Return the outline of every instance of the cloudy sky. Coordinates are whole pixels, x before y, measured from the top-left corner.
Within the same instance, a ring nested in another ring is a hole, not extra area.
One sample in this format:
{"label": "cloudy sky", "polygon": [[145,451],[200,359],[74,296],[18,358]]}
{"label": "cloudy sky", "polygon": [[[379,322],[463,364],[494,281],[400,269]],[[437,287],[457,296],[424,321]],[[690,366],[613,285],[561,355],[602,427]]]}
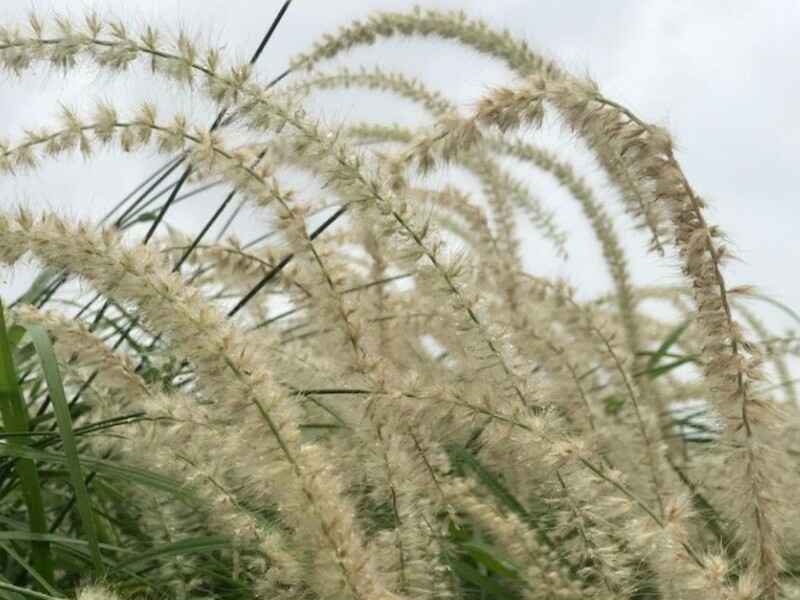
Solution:
{"label": "cloudy sky", "polygon": [[[445,9],[459,8],[529,41],[533,48],[559,60],[574,73],[591,73],[607,96],[624,104],[646,120],[667,125],[678,143],[678,157],[695,189],[711,204],[710,218],[728,233],[741,260],[727,269],[732,284],[751,283],[800,311],[798,188],[800,184],[800,118],[793,112],[800,103],[800,77],[796,77],[800,48],[800,4],[794,0],[762,2],[719,0],[622,1],[504,0],[484,1],[429,0],[421,5]],[[182,27],[244,59],[253,51],[281,3],[277,0],[96,0],[3,0],[0,4],[0,21],[21,21],[32,7],[44,14],[56,12],[77,15],[94,6],[101,14],[120,16],[135,26],[151,22],[172,32]],[[60,75],[12,77],[0,75],[0,136],[13,139],[26,127],[54,120],[60,100],[80,106],[99,96],[123,104],[155,98],[163,104],[201,112],[205,107],[194,97],[154,82],[114,78],[85,69],[65,78]],[[163,160],[157,157],[122,158],[110,155],[88,164],[77,156],[20,178],[0,180],[0,201],[52,207],[71,215],[100,215]],[[427,41],[386,43],[345,56],[342,63],[377,65],[415,75],[465,107],[491,85],[510,80],[505,68],[449,43]],[[608,280],[590,233],[569,198],[541,174],[529,174],[532,188],[547,206],[562,215],[561,225],[570,231],[570,261],[561,263],[536,239],[526,241],[526,265],[531,272],[565,276],[588,296],[608,288]],[[283,70],[290,56],[309,47],[318,36],[374,10],[410,9],[414,3],[404,0],[295,1],[258,67],[266,78]],[[368,116],[407,123],[419,120],[421,113],[390,98],[334,94],[321,104],[325,119],[335,120]],[[631,230],[629,221],[619,221],[619,229],[631,254],[634,278],[641,283],[672,284],[680,282],[676,261],[657,261],[642,253],[644,239]],[[190,228],[204,221],[218,196],[172,214],[172,223]],[[22,269],[0,275],[0,294],[7,299],[22,290],[30,274]],[[531,136],[532,141],[563,148],[553,135]],[[577,150],[571,158],[591,172],[591,163]],[[775,316],[774,324],[789,324]],[[612,198],[611,213],[619,212]]]}

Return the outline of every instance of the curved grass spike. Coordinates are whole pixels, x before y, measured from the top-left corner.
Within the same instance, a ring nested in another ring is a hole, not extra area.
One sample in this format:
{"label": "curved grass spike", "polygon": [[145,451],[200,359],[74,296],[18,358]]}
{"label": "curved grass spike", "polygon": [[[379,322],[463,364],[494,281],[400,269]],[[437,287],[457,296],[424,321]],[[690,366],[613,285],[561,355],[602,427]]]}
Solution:
{"label": "curved grass spike", "polygon": [[[115,206],[100,222],[107,220],[143,187],[153,181],[122,214],[115,222],[116,227],[121,227],[127,218],[134,214],[142,203],[185,159],[185,155],[170,160],[159,168]],[[178,181],[172,185],[172,191],[167,201],[160,209],[153,223],[144,238],[145,245],[152,237],[157,227],[176,198],[179,191],[191,173],[191,167],[187,167],[184,171]],[[251,66],[257,62],[284,16],[293,0],[285,0],[267,31],[263,37],[250,60]],[[225,200],[198,237],[195,246],[199,242],[233,197],[235,190]],[[41,307],[66,280],[66,276],[62,276],[46,293],[39,305]],[[227,111],[224,107],[218,114],[211,126],[211,132],[221,125],[229,124],[224,119]],[[101,318],[109,306],[105,303],[100,310],[97,319]],[[84,305],[82,312],[90,307],[97,298]],[[185,257],[174,267],[178,270]],[[274,81],[279,82],[282,77]]]}
{"label": "curved grass spike", "polygon": [[[196,67],[193,65],[189,65],[190,68],[197,68],[197,70],[204,74],[208,73],[208,69],[201,67]],[[257,100],[258,104],[255,106],[266,108],[266,106],[263,106],[263,100]],[[246,297],[248,301],[252,297],[249,293]],[[475,318],[471,318],[472,322],[477,322]],[[279,118],[286,118],[284,115]],[[291,257],[287,258],[290,262]],[[520,395],[518,391],[517,393],[518,397]],[[507,366],[503,368],[507,370]],[[238,310],[238,306],[235,308]]]}
{"label": "curved grass spike", "polygon": [[[356,21],[342,28],[334,35],[326,35],[323,41],[315,44],[311,51],[294,57],[291,64],[294,69],[314,69],[320,62],[331,59],[358,46],[373,45],[380,38],[421,36],[438,38],[459,43],[502,62],[518,75],[528,77],[536,75],[557,81],[567,74],[554,62],[535,52],[523,41],[516,40],[508,31],[499,32],[492,29],[483,21],[469,18],[461,11],[445,12],[416,7],[410,12],[381,12],[373,14],[366,22]],[[613,156],[604,155],[599,158],[620,190],[628,211],[650,231],[652,248],[663,254],[663,217],[659,215],[655,207],[645,201],[636,181],[632,180]]]}
{"label": "curved grass spike", "polygon": [[[156,50],[153,44],[156,37],[151,31],[145,39],[144,45],[136,47],[136,51],[151,54],[154,58],[158,57],[167,60],[180,60],[180,56],[167,54]],[[151,226],[145,238],[145,244],[151,238],[159,221],[173,201],[178,189],[188,177],[191,167],[185,170],[166,203],[160,210],[159,215]],[[284,3],[264,38],[251,59],[251,65],[256,61],[265,47],[267,42],[285,13],[290,3],[290,0]],[[212,126],[212,131],[229,119],[224,119],[227,109],[223,107]],[[8,50],[24,44],[14,37],[12,42],[4,45],[0,44],[0,50]],[[94,39],[81,40],[90,47],[94,44],[114,48],[114,43],[100,42]],[[188,67],[204,74],[212,74],[211,70],[200,65],[190,63]],[[291,70],[287,70],[269,83],[266,90],[282,80]],[[90,20],[86,22],[92,31],[99,32],[101,25],[96,21]],[[122,38],[126,35],[124,29],[121,25],[113,25],[112,27]],[[34,32],[40,35],[41,31],[41,24],[32,21]],[[69,61],[63,63],[63,67],[70,65],[74,60],[71,53]],[[16,62],[12,68],[16,70],[26,65]],[[103,305],[100,316],[107,309],[107,305]],[[286,260],[286,265],[294,258],[290,256]],[[100,61],[101,66],[106,66],[110,63]],[[112,61],[113,66],[125,66]],[[217,218],[222,211],[218,211],[213,218]],[[41,43],[40,38],[33,43]],[[153,186],[147,190],[152,192]],[[180,161],[173,166],[179,165]],[[52,295],[54,290],[47,296]],[[67,31],[71,29],[67,27]],[[56,287],[60,286],[60,282]]]}
{"label": "curved grass spike", "polygon": [[[559,254],[566,258],[566,251],[564,247],[565,233],[553,224],[554,215],[542,207],[536,198],[528,194],[520,183],[512,178],[490,154],[486,153],[481,145],[478,149],[479,157],[476,161],[475,173],[484,180],[484,184],[491,196],[495,219],[502,227],[505,237],[512,238],[506,243],[514,245],[513,224],[499,222],[513,218],[507,207],[506,195],[518,209],[524,211],[530,222],[552,243]],[[353,88],[358,86],[392,92],[421,105],[436,118],[444,118],[458,113],[456,107],[442,95],[426,88],[422,83],[398,73],[387,73],[380,70],[352,72],[346,69],[330,74],[315,74],[292,85],[292,89],[304,90],[307,94],[315,89]]]}
{"label": "curved grass spike", "polygon": [[[104,278],[99,282],[106,281],[103,285],[111,285],[115,287],[120,278],[118,274],[101,275],[101,271],[96,268],[103,264],[115,270],[122,265],[114,265],[114,253],[98,248],[88,238],[81,243],[82,250],[76,255],[73,246],[74,242],[84,236],[89,235],[94,242],[111,243],[111,239],[106,235],[92,234],[84,229],[82,235],[67,234],[60,237],[61,241],[57,243],[58,248],[51,245],[56,240],[45,241],[45,236],[34,234],[31,239],[38,239],[31,248],[54,263],[70,267],[86,274],[94,273]],[[618,490],[633,499],[660,528],[665,528],[664,523],[639,499],[619,481],[610,479],[603,472],[602,467],[593,464],[591,460],[582,456],[579,461],[595,475],[609,481]],[[134,268],[135,272],[148,276],[155,276],[151,260],[145,260],[144,248],[140,248],[139,257],[136,261],[122,261],[126,268]],[[37,226],[24,216],[18,225],[24,228],[39,227],[54,227],[59,230],[67,225],[62,222],[54,221],[52,217],[48,217],[47,222]],[[6,233],[9,243],[20,244],[24,239],[20,230],[10,229]],[[171,311],[165,312],[158,308],[158,302],[150,307],[156,310],[155,315],[161,314],[168,319],[163,321],[165,325],[173,320],[176,315]],[[684,543],[691,557],[702,569],[702,562],[695,552]],[[138,295],[143,294],[139,283],[126,287],[130,292]],[[179,302],[174,305],[185,307],[191,311],[198,309],[191,303]],[[72,264],[71,258],[78,255],[82,257],[80,265],[76,263]],[[90,255],[98,262],[97,266],[93,266],[86,261]],[[161,286],[156,283],[157,279],[148,285],[158,290]],[[270,430],[275,431],[276,424],[269,419]],[[173,292],[181,294],[186,292],[179,292],[177,288],[173,287]],[[183,329],[173,329],[173,335]],[[199,321],[191,326],[202,326]],[[194,339],[198,336],[191,336],[185,340]],[[244,375],[239,368],[235,372]],[[125,252],[133,252],[137,249],[130,249]],[[181,339],[186,335],[184,330]],[[215,355],[214,362],[219,359]]]}
{"label": "curved grass spike", "polygon": [[[317,139],[317,134],[313,127],[303,123],[300,121],[283,107],[279,106],[275,106],[270,109],[275,110],[277,115],[293,124],[302,134],[309,141],[316,144],[320,143]],[[411,229],[408,226],[397,212],[392,212],[392,217],[400,222],[401,226],[410,236],[416,244],[420,245],[424,248],[421,238]],[[353,174],[348,174],[347,177],[355,177],[357,181],[360,176],[356,172],[357,166],[353,163],[348,163],[349,159],[343,159],[344,155],[338,158],[340,166],[345,167],[348,171],[352,170]],[[428,251],[428,258],[434,261],[436,267],[435,256]],[[504,369],[508,374],[508,367],[504,365]],[[472,318],[473,322],[477,323],[473,314]],[[449,289],[453,291],[452,284]],[[370,191],[371,195],[376,192]],[[379,202],[384,200],[379,198]],[[519,396],[519,389],[517,393]]]}
{"label": "curved grass spike", "polygon": [[[171,160],[161,167],[117,205],[106,217],[107,219],[112,214],[150,180],[154,179],[153,183],[131,204],[115,222],[116,228],[121,228],[126,218],[135,214],[137,208],[185,159],[185,155]],[[174,184],[167,200],[161,208],[143,240],[144,245],[148,243],[171,205],[176,201],[179,191],[190,175],[192,169],[190,165],[184,171],[178,181]],[[186,251],[179,259],[173,268],[177,272],[223,212],[236,193],[235,188],[226,197]],[[249,65],[256,64],[293,0],[285,0],[252,56]],[[221,125],[225,125],[224,120],[227,109],[222,108],[210,128],[211,133]],[[47,294],[44,301],[37,304],[41,308],[66,279],[64,275],[59,283]],[[108,308],[106,301],[96,314],[94,322],[95,326],[102,318]],[[136,325],[133,321],[130,326],[121,334],[118,345],[125,341]],[[99,295],[86,304],[80,312],[87,310],[96,300]],[[75,405],[83,390],[79,390],[70,403]],[[87,386],[94,377],[89,377]],[[274,82],[279,82],[282,77]]]}
{"label": "curved grass spike", "polygon": [[[191,173],[192,167],[188,166],[174,187],[167,201],[163,206],[144,238],[143,243],[147,244],[154,234],[157,228],[185,182]],[[267,31],[250,59],[249,64],[254,65],[259,59],[270,39],[283,18],[292,1],[293,0],[285,0]],[[221,208],[212,218],[209,225],[198,234],[198,242],[210,227],[233,196],[233,192],[220,204]],[[225,116],[228,111],[228,107],[223,107],[218,114],[210,128],[210,132],[215,131],[223,122]]]}
{"label": "curved grass spike", "polygon": [[670,210],[679,254],[684,261],[684,272],[693,282],[695,300],[699,312],[698,321],[709,337],[709,359],[706,369],[719,411],[738,426],[728,426],[727,431],[733,435],[742,430],[745,438],[740,450],[735,451],[744,463],[742,484],[747,488],[740,500],[748,517],[748,527],[740,534],[749,541],[755,557],[747,556],[753,578],[769,589],[768,598],[776,597],[781,563],[779,552],[781,533],[769,494],[758,481],[775,480],[766,474],[772,467],[762,425],[769,422],[774,427],[779,423],[768,404],[750,392],[750,380],[760,379],[760,358],[743,336],[731,313],[726,285],[720,266],[727,250],[715,240],[720,236],[718,228],[708,226],[703,215],[703,204],[689,185],[674,156],[669,135],[661,129],[647,124],[620,105],[603,97],[592,81],[582,81],[562,75],[555,80],[534,76],[515,88],[500,88],[481,100],[473,117],[464,125],[455,125],[420,144],[427,154],[432,144],[451,144],[464,139],[459,130],[480,123],[508,132],[524,124],[540,126],[545,100],[554,107],[567,124],[583,136],[599,156],[611,156],[632,176],[649,183],[654,202]]}
{"label": "curved grass spike", "polygon": [[[155,233],[157,229],[167,212],[174,202],[178,194],[192,172],[192,166],[188,165],[183,172],[178,180],[174,185],[167,200],[160,209],[143,239],[143,244],[147,244]],[[254,65],[258,60],[277,27],[282,19],[292,0],[285,0],[269,28],[250,59],[249,64]],[[224,201],[198,236],[196,243],[186,252],[188,256],[222,212],[235,193],[233,190]],[[218,113],[209,130],[209,134],[215,131],[222,123],[225,116],[228,111],[228,107],[223,107]],[[107,308],[107,302],[97,314],[97,318],[101,318]],[[177,272],[185,257],[181,257],[175,267]],[[180,163],[181,158],[175,165],[176,168]],[[147,190],[152,192],[153,186]],[[166,171],[166,175],[172,170]]]}

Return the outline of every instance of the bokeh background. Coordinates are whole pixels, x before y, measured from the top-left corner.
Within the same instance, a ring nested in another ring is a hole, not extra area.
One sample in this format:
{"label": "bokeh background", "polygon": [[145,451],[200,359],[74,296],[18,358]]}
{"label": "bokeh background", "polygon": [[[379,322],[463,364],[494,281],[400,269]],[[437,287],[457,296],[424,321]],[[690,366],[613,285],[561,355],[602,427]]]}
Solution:
{"label": "bokeh background", "polygon": [[[607,96],[624,104],[644,119],[668,126],[678,143],[678,157],[694,187],[711,205],[710,218],[725,230],[739,259],[726,270],[730,284],[754,283],[761,291],[800,311],[798,204],[800,144],[800,77],[796,74],[800,50],[800,3],[793,0],[763,2],[710,0],[589,2],[553,0],[487,1],[428,0],[421,6],[462,10],[529,41],[533,48],[559,60],[575,73],[590,73]],[[123,19],[134,29],[149,23],[167,31],[187,30],[204,43],[224,45],[231,54],[244,61],[256,46],[282,3],[278,0],[96,0],[4,0],[0,4],[0,21],[22,23],[31,9],[45,16],[61,13],[79,18],[88,10]],[[187,111],[203,123],[211,119],[211,108],[197,95],[150,78],[144,69],[113,77],[84,66],[68,76],[44,67],[19,77],[0,74],[0,137],[14,140],[27,128],[56,122],[60,102],[88,108],[98,96],[123,107],[154,99],[168,114],[171,108]],[[61,159],[25,176],[0,179],[0,202],[50,207],[70,216],[100,216],[162,162],[164,157],[140,154],[129,156],[103,152],[89,163],[79,156]],[[490,86],[510,81],[506,68],[455,45],[434,40],[385,42],[346,54],[338,64],[380,66],[414,75],[466,108]],[[544,205],[558,213],[560,226],[569,232],[569,260],[563,261],[533,234],[524,236],[526,268],[532,273],[565,277],[587,298],[611,288],[596,242],[573,201],[545,175],[521,172]],[[265,78],[281,73],[291,56],[307,49],[319,36],[375,10],[409,10],[414,3],[404,0],[295,0],[257,68]],[[388,96],[349,91],[315,95],[314,106],[324,120],[361,119],[423,124],[427,119],[420,110]],[[682,282],[675,259],[659,260],[644,251],[646,240],[623,216],[617,226],[629,252],[634,282],[665,285]],[[541,133],[529,132],[532,141],[564,152],[595,185],[614,215],[620,212],[612,192],[604,186],[590,157],[554,125]],[[175,208],[167,217],[170,225],[196,231],[224,195],[219,189]],[[27,287],[33,271],[18,267],[14,272],[0,272],[0,295],[8,301]],[[248,215],[236,226],[245,240],[270,226]],[[787,314],[765,304],[767,322],[783,330],[793,325]]]}

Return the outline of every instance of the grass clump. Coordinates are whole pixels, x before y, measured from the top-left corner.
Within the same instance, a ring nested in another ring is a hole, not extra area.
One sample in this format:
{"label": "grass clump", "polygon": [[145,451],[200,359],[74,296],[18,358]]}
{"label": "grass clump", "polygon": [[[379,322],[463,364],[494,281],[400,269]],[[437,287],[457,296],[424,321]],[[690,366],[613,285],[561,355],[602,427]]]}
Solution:
{"label": "grass clump", "polygon": [[[675,156],[670,135],[603,95],[596,83],[569,73],[514,38],[454,12],[379,13],[325,38],[274,81],[261,81],[255,65],[287,7],[286,3],[249,63],[227,64],[220,50],[202,47],[183,33],[172,39],[150,26],[134,32],[121,22],[89,16],[81,23],[59,18],[0,28],[0,65],[21,76],[39,62],[70,72],[81,64],[126,76],[144,62],[150,73],[203,96],[218,114],[211,125],[145,101],[129,112],[102,101],[88,115],[64,106],[58,122],[0,144],[0,168],[8,177],[79,150],[89,161],[100,148],[165,154],[170,160],[102,220],[84,223],[22,207],[0,209],[0,260],[7,268],[28,260],[42,269],[32,288],[5,308],[0,327],[3,439],[0,445],[0,587],[10,598],[527,598],[661,598],[778,599],[797,595],[795,523],[788,510],[796,475],[793,435],[797,404],[786,357],[797,353],[790,340],[776,339],[745,304],[750,287],[731,287],[723,275],[730,253]],[[464,45],[506,63],[518,80],[490,91],[466,110],[408,76],[379,70],[324,70],[324,62],[353,48],[396,36],[431,36]],[[600,245],[614,287],[609,296],[584,302],[564,280],[540,278],[522,268],[522,235],[539,235],[565,257],[567,235],[507,161],[520,160],[532,177],[546,170],[579,205]],[[315,116],[308,97],[320,89],[355,87],[390,92],[422,106],[433,122],[415,129],[382,123],[326,123]],[[681,262],[684,286],[648,290],[634,284],[605,196],[617,196],[634,223],[649,234],[651,250]],[[598,194],[566,160],[520,136],[552,119],[593,154],[614,192]],[[202,228],[186,233],[164,225],[172,206],[219,187],[227,190]],[[246,244],[231,233],[245,204],[261,219],[262,234]],[[479,186],[441,182],[448,164],[467,170]],[[677,320],[653,314],[641,304],[653,299],[672,304]],[[776,388],[765,382],[769,366],[779,380]]]}

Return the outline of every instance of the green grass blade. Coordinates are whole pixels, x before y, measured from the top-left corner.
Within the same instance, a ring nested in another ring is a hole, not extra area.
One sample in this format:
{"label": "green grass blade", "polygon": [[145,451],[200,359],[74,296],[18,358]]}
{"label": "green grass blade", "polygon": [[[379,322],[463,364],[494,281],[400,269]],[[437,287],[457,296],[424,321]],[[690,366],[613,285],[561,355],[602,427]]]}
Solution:
{"label": "green grass blade", "polygon": [[681,357],[671,362],[664,364],[656,365],[647,369],[634,373],[638,377],[646,375],[651,379],[654,379],[668,372],[685,364],[698,362],[699,357],[694,355],[690,355]]}
{"label": "green grass blade", "polygon": [[32,325],[28,327],[28,335],[35,346],[40,358],[62,442],[68,470],[84,532],[87,539],[95,568],[98,574],[102,571],[102,560],[94,515],[81,466],[69,408],[52,343],[46,331],[40,325]]}
{"label": "green grass blade", "polygon": [[528,522],[533,522],[532,516],[529,513],[523,506],[508,490],[499,479],[498,479],[483,466],[480,461],[467,450],[453,443],[447,450],[453,460],[459,464],[473,470],[479,479],[502,504]]}
{"label": "green grass blade", "polygon": [[4,586],[10,585],[10,581],[0,573],[0,590],[6,589],[5,593],[0,595],[4,600],[24,600],[25,597],[20,594],[10,590],[10,589]]}
{"label": "green grass blade", "polygon": [[[0,581],[0,590],[4,590],[16,593],[20,595],[43,600],[67,600],[66,598],[58,596],[54,596],[36,592],[29,589],[16,586],[5,581]],[[4,598],[11,598],[11,596],[4,596]]]}
{"label": "green grass blade", "polygon": [[[0,531],[0,541],[5,540],[37,541],[42,540],[57,544],[71,546],[88,547],[88,543],[84,540],[56,534],[36,534],[23,531]],[[111,551],[118,552],[128,552],[130,551],[122,547],[109,544],[101,544],[101,546]]]}
{"label": "green grass blade", "polygon": [[499,580],[488,577],[461,559],[449,558],[447,560],[452,570],[459,578],[476,586],[480,589],[484,597],[490,598],[494,600],[511,600],[520,596],[504,586]]}
{"label": "green grass blade", "polygon": [[663,341],[655,353],[649,353],[650,357],[644,371],[651,371],[658,365],[662,357],[663,357],[668,353],[670,348],[675,344],[680,337],[691,324],[691,320],[686,320],[673,329]]}
{"label": "green grass blade", "polygon": [[34,280],[26,292],[21,295],[11,306],[22,304],[33,304],[45,292],[62,272],[62,269],[51,267],[43,270]]}
{"label": "green grass blade", "polygon": [[519,569],[508,558],[502,555],[498,549],[493,547],[488,544],[477,541],[467,541],[459,544],[459,549],[469,555],[476,563],[481,565],[489,571],[504,577],[514,579],[519,579]]}
{"label": "green grass blade", "polygon": [[[0,413],[5,431],[11,433],[24,433],[29,431],[27,407],[18,384],[18,375],[15,369],[12,354],[13,350],[8,337],[3,308],[0,301]],[[23,497],[28,514],[29,528],[32,533],[46,533],[48,530],[44,508],[41,485],[35,462],[29,458],[16,461],[15,467],[21,484]],[[32,564],[39,574],[51,585],[54,580],[54,565],[48,541],[31,543]],[[4,445],[9,449],[24,448],[27,444],[26,438],[9,438]]]}
{"label": "green grass blade", "polygon": [[135,565],[156,559],[181,555],[202,553],[231,547],[231,539],[221,536],[200,536],[202,537],[191,538],[160,546],[132,556],[127,557],[116,566],[117,569],[127,569]]}
{"label": "green grass blade", "polygon": [[59,591],[51,585],[39,574],[37,570],[30,565],[24,558],[18,554],[10,543],[0,541],[0,547],[6,553],[15,561],[35,580],[49,593],[54,595],[58,595]]}
{"label": "green grass blade", "polygon": [[[167,492],[184,500],[190,501],[194,498],[189,489],[184,488],[174,480],[139,468],[128,466],[123,464],[96,458],[84,456],[81,461],[86,467],[103,475],[132,483],[141,484],[159,490]],[[0,456],[8,456],[31,459],[65,465],[67,460],[63,455],[24,446],[13,446],[9,444],[0,444]]]}

